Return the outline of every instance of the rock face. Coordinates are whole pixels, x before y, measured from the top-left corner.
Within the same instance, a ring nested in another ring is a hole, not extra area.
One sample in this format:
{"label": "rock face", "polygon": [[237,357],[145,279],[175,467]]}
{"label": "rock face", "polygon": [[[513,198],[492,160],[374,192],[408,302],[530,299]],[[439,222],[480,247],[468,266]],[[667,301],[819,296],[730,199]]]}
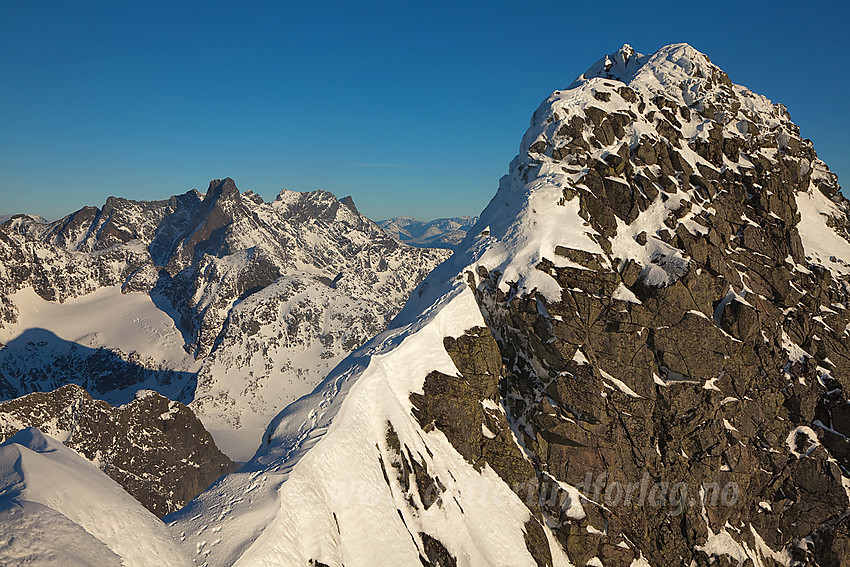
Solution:
{"label": "rock face", "polygon": [[443,218],[425,222],[408,217],[397,217],[377,222],[377,223],[399,242],[413,246],[422,247],[430,247],[454,249],[464,238],[467,232],[477,221],[477,217],[461,217]]}
{"label": "rock face", "polygon": [[[837,542],[825,534],[842,533],[848,502],[845,486],[850,465],[845,446],[848,428],[841,418],[850,377],[847,203],[834,176],[791,122],[785,109],[735,84],[704,55],[678,44],[646,58],[625,47],[597,64],[566,91],[556,92],[539,107],[503,189],[536,188],[536,182],[561,191],[565,206],[575,202],[585,241],[557,246],[534,266],[550,280],[534,290],[528,280],[509,281],[485,256],[478,262],[475,281],[477,301],[500,343],[508,371],[502,384],[507,411],[520,427],[520,441],[529,451],[540,478],[546,474],[577,487],[591,475],[604,497],[597,507],[587,502],[580,522],[542,512],[575,565],[598,558],[606,565],[629,565],[640,554],[655,566],[726,559],[832,565]],[[619,493],[645,476],[654,484],[687,490],[688,500],[652,506]],[[728,502],[704,497],[709,489],[728,490]]]}
{"label": "rock face", "polygon": [[[786,109],[734,83],[703,54],[681,43],[645,57],[626,46],[596,63],[565,90],[555,92],[541,104],[497,193],[452,258],[426,278],[389,330],[351,355],[311,395],[286,409],[270,425],[259,453],[243,472],[227,477],[171,518],[178,534],[216,527],[235,537],[211,550],[203,533],[186,540],[211,565],[268,563],[347,565],[577,565],[633,567],[679,565],[848,565],[850,459],[846,388],[850,388],[850,243],[848,205],[833,175],[791,121]],[[266,512],[244,523],[247,512],[259,506]],[[250,486],[257,490],[249,503],[239,497]],[[372,521],[362,525],[364,505]]]}
{"label": "rock face", "polygon": [[268,420],[288,403],[309,392],[341,358],[387,326],[415,285],[448,255],[448,251],[412,248],[395,242],[379,226],[359,214],[349,198],[345,205],[323,190],[307,193],[284,191],[270,204],[251,192],[240,193],[232,179],[213,181],[204,195],[194,191],[164,201],[140,202],[111,197],[102,208],[88,207],[50,224],[25,216],[15,216],[0,226],[0,394],[8,399],[36,391],[49,391],[70,382],[81,384],[99,398],[118,404],[130,402],[138,389],[153,389],[191,406],[211,430],[256,430],[249,442],[238,441],[240,458],[249,459]]}
{"label": "rock face", "polygon": [[154,514],[161,516],[178,509],[207,487],[220,476],[235,470],[235,464],[217,449],[211,437],[191,410],[181,403],[170,400],[152,391],[141,391],[133,402],[117,408],[99,400],[95,400],[79,385],[67,385],[52,392],[30,394],[14,400],[0,403],[0,442],[12,437],[21,429],[35,427],[66,445],[95,464]]}

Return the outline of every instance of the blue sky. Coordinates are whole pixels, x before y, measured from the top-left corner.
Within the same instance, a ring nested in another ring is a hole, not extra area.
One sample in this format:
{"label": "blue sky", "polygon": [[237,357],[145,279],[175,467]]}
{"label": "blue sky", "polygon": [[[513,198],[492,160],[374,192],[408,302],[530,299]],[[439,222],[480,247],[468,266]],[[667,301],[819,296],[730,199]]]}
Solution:
{"label": "blue sky", "polygon": [[324,188],[339,196],[352,195],[361,211],[374,219],[403,215],[421,218],[476,214],[488,203],[516,150],[534,109],[551,91],[564,87],[599,58],[627,43],[645,54],[671,42],[687,42],[710,56],[733,80],[786,105],[802,131],[841,180],[850,178],[850,113],[846,111],[850,90],[845,38],[850,12],[844,2],[717,2],[691,5],[679,2],[283,2],[148,2],[1,0],[0,17],[0,213],[29,212],[55,218],[85,205],[101,205],[109,194],[138,199],[159,199],[195,188],[205,190],[210,179],[231,176],[242,190],[251,189],[270,200],[283,188],[302,191]]}

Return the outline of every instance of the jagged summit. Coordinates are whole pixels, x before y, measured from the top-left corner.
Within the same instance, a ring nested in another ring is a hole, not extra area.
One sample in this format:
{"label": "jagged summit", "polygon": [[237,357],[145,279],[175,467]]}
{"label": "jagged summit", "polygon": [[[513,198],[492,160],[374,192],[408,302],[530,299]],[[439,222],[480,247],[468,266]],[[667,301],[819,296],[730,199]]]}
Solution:
{"label": "jagged summit", "polygon": [[650,86],[667,88],[680,86],[682,82],[694,79],[708,79],[719,82],[728,83],[728,77],[724,72],[711,62],[710,58],[686,43],[666,45],[651,55],[645,55],[637,52],[627,43],[617,51],[603,57],[581,75],[569,86],[568,90],[595,79],[613,80],[627,84],[635,83],[635,87]]}
{"label": "jagged summit", "polygon": [[358,215],[360,214],[356,206],[352,196],[346,196],[340,199],[340,203],[346,206],[353,212]]}
{"label": "jagged summit", "polygon": [[576,79],[570,88],[581,82],[594,78],[601,78],[617,80],[623,82],[628,82],[630,77],[646,60],[646,56],[635,52],[633,48],[628,44],[624,44],[620,49],[601,58],[584,73]]}
{"label": "jagged summit", "polygon": [[220,197],[233,197],[241,194],[235,182],[232,178],[227,177],[224,179],[215,179],[210,182],[206,195],[206,199],[216,199]]}

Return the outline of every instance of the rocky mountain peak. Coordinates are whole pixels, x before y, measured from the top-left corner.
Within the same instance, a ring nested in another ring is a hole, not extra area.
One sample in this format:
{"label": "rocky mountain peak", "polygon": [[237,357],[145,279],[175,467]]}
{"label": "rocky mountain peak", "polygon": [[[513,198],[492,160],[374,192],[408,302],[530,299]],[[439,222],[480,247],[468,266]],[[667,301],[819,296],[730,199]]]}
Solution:
{"label": "rocky mountain peak", "polygon": [[239,196],[240,193],[233,179],[228,177],[224,179],[215,179],[210,182],[209,187],[207,191],[205,200],[216,200],[220,198],[233,198]]}
{"label": "rocky mountain peak", "polygon": [[646,57],[640,54],[636,54],[633,48],[628,44],[624,44],[620,49],[613,53],[606,55],[600,59],[584,73],[577,78],[576,82],[588,80],[594,78],[601,78],[612,79],[624,82],[628,82],[628,77],[645,62]]}
{"label": "rocky mountain peak", "polygon": [[356,206],[352,197],[351,196],[347,196],[340,199],[340,203],[346,206],[353,212],[358,215],[360,214]]}
{"label": "rocky mountain peak", "polygon": [[[665,47],[649,57],[635,54],[613,79],[583,76],[567,90],[554,92],[536,111],[504,189],[535,193],[566,186],[565,201],[578,196],[580,224],[573,224],[576,239],[583,240],[582,251],[636,261],[644,267],[654,261],[669,268],[682,262],[670,260],[666,244],[681,250],[669,236],[680,226],[693,235],[705,232],[707,217],[720,201],[740,199],[752,211],[740,213],[751,219],[761,215],[782,219],[789,229],[797,224],[792,204],[801,190],[807,193],[805,211],[821,210],[834,226],[847,205],[840,201],[837,178],[815,154],[811,141],[803,139],[784,107],[735,84],[705,56],[684,43]],[[513,225],[518,217],[524,231],[543,216],[538,209],[501,207],[498,219],[489,219],[489,223]],[[806,262],[802,249],[791,236],[788,252],[798,263]],[[656,230],[666,252],[658,249],[652,239],[645,245],[641,232],[651,236]],[[812,187],[835,204],[812,204]],[[504,194],[504,199],[517,204],[526,198]],[[537,230],[531,242],[548,242]],[[656,282],[666,286],[673,280],[658,275]],[[735,179],[743,185],[739,191],[728,188]],[[812,232],[805,225],[803,239]],[[815,213],[813,224],[822,223]]]}
{"label": "rocky mountain peak", "polygon": [[[850,342],[850,207],[832,174],[781,106],[736,84],[694,48],[678,43],[647,56],[622,50],[603,59],[568,89],[556,91],[540,105],[498,191],[452,257],[426,277],[389,330],[343,361],[315,391],[280,413],[267,430],[262,447],[247,468],[209,490],[174,517],[176,528],[210,565],[229,565],[236,553],[245,562],[370,565],[378,548],[386,565],[590,565],[610,567],[685,565],[841,565],[850,547],[847,488],[850,480]],[[205,549],[210,521],[225,531],[257,504],[238,500],[258,475],[268,475],[272,521],[252,523],[249,537]],[[363,485],[373,522],[364,527],[360,509],[341,497],[339,486]],[[327,547],[275,547],[264,542],[315,540],[318,528]]]}

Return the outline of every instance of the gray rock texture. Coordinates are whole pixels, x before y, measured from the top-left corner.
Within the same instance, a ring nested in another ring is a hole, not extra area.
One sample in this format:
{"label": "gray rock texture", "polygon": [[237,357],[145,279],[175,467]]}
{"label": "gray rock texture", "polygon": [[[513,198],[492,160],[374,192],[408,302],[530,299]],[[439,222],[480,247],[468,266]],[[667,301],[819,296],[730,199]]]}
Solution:
{"label": "gray rock texture", "polygon": [[34,427],[59,440],[95,464],[154,514],[161,516],[178,509],[222,475],[236,470],[235,464],[218,450],[210,435],[191,410],[181,403],[170,400],[152,391],[141,392],[134,401],[117,408],[99,400],[95,400],[79,385],[66,385],[54,391],[33,393],[13,400],[0,403],[0,442],[5,441],[23,428]]}
{"label": "gray rock texture", "polygon": [[[850,299],[845,255],[821,260],[802,237],[818,221],[846,241],[849,205],[831,173],[783,109],[734,84],[703,55],[687,46],[671,46],[648,59],[626,48],[602,60],[567,91],[558,91],[538,108],[511,174],[530,183],[544,170],[560,169],[571,179],[563,188],[563,202],[578,199],[583,228],[599,246],[599,253],[562,246],[533,266],[557,281],[557,295],[517,285],[483,262],[467,275],[489,328],[446,341],[446,348],[463,376],[429,375],[422,395],[411,397],[422,427],[440,429],[464,457],[477,466],[487,463],[529,503],[535,519],[549,526],[575,565],[631,566],[642,557],[651,565],[848,565],[848,461],[850,364]],[[482,410],[481,400],[500,400],[529,460],[520,459],[516,444],[501,441],[505,418]],[[585,516],[571,518],[564,484],[580,488]],[[814,194],[831,212],[807,217],[803,206]],[[640,73],[654,64],[652,80]],[[496,436],[482,437],[482,425]]]}

